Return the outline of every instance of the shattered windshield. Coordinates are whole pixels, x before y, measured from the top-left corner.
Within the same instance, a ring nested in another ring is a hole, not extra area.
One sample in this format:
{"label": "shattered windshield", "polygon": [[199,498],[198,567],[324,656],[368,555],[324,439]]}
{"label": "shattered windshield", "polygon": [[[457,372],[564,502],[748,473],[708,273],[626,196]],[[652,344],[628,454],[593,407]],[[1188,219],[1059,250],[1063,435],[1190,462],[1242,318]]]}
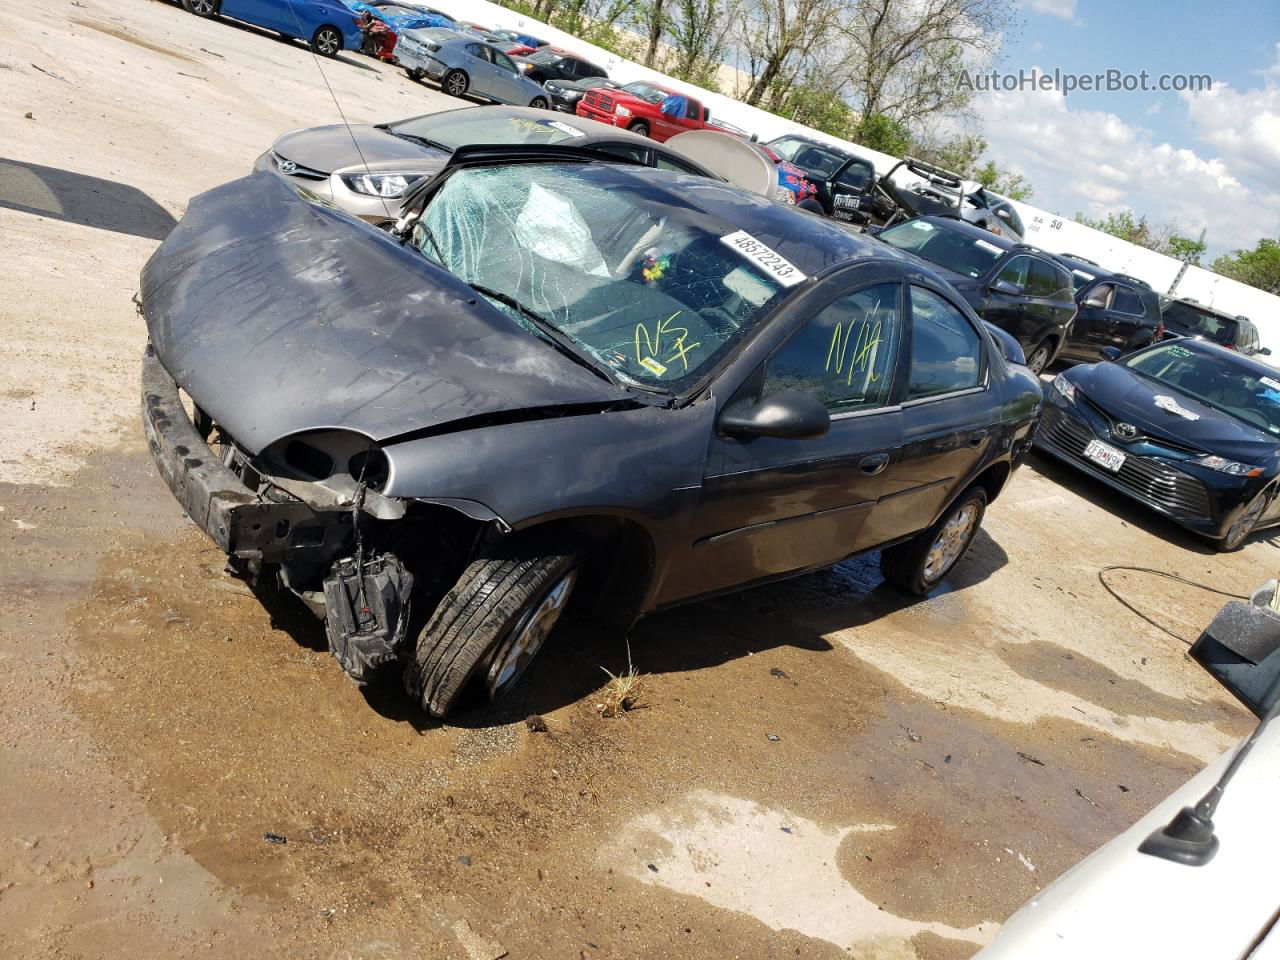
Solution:
{"label": "shattered windshield", "polygon": [[941,228],[926,220],[916,219],[882,230],[877,236],[880,240],[968,278],[979,278],[1002,256],[1002,250],[994,244],[960,231]]}
{"label": "shattered windshield", "polygon": [[565,335],[598,366],[631,383],[678,392],[710,368],[784,298],[787,289],[805,279],[799,270],[749,235],[683,203],[668,192],[610,164],[526,163],[459,169],[438,190],[413,228],[412,243],[425,255],[483,294],[495,307],[537,335],[546,324]]}
{"label": "shattered windshield", "polygon": [[531,117],[510,114],[499,108],[467,108],[390,123],[386,129],[394,135],[424,140],[451,151],[468,144],[540,145],[557,143],[584,136],[583,132],[553,116]]}

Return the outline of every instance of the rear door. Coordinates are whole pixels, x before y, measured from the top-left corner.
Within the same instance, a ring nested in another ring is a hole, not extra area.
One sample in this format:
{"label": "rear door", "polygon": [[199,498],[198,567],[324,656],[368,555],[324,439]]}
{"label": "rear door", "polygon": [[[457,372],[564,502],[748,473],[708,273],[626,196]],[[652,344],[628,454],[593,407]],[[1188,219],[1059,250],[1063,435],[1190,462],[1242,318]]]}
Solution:
{"label": "rear door", "polygon": [[998,418],[998,404],[990,388],[987,342],[956,301],[939,289],[910,284],[908,300],[909,345],[905,394],[901,403],[903,442],[885,473],[877,506],[860,532],[860,546],[871,547],[906,537],[927,528],[957,493],[986,455],[993,441],[991,431]]}
{"label": "rear door", "polygon": [[692,547],[668,574],[662,590],[663,603],[838,561],[866,543],[861,531],[879,499],[884,474],[901,442],[902,412],[892,404],[903,326],[902,283],[881,281],[849,289],[819,309],[773,352],[736,396],[764,396],[787,389],[812,393],[825,403],[832,419],[825,436],[805,439],[712,437],[700,502],[691,525]]}
{"label": "rear door", "polygon": [[505,99],[500,91],[501,86],[491,59],[492,48],[477,42],[465,44],[465,69],[470,78],[470,91],[481,96],[497,99]]}
{"label": "rear door", "polygon": [[1109,314],[1111,345],[1123,350],[1129,349],[1144,339],[1148,324],[1144,302],[1141,293],[1136,289],[1128,285],[1118,283]]}
{"label": "rear door", "polygon": [[1086,289],[1081,298],[1071,334],[1068,352],[1071,357],[1091,362],[1099,360],[1101,347],[1109,345],[1110,310],[1115,294],[1115,284],[1103,282]]}

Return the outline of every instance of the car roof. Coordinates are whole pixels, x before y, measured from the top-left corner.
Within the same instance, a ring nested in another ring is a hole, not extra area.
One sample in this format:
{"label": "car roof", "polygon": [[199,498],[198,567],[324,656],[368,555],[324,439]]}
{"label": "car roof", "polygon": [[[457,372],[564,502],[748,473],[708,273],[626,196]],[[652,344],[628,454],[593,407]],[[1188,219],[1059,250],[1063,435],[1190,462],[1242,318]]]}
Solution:
{"label": "car roof", "polygon": [[1010,239],[1002,235],[994,234],[984,228],[956,218],[927,215],[915,219],[926,221],[940,227],[964,234],[972,238],[986,241],[1006,252],[1019,248],[1019,252],[1036,253],[1045,253],[1037,248]]}
{"label": "car roof", "polygon": [[1184,305],[1196,310],[1219,318],[1238,322],[1243,321],[1252,323],[1247,318],[1235,315],[1199,302],[1193,299],[1175,298],[1170,298],[1161,306],[1162,312],[1168,306],[1175,303]]}
{"label": "car roof", "polygon": [[921,270],[919,261],[869,237],[842,229],[832,221],[774,202],[735,186],[691,175],[645,167],[619,166],[625,176],[644,182],[647,188],[666,193],[673,205],[693,207],[747,233],[810,276],[840,264],[860,260],[883,260],[910,265],[913,270],[933,274],[929,268]]}
{"label": "car roof", "polygon": [[817,147],[847,158],[864,159],[845,149],[803,134],[794,134],[790,133],[781,135],[767,142],[774,143],[780,140],[796,140]]}

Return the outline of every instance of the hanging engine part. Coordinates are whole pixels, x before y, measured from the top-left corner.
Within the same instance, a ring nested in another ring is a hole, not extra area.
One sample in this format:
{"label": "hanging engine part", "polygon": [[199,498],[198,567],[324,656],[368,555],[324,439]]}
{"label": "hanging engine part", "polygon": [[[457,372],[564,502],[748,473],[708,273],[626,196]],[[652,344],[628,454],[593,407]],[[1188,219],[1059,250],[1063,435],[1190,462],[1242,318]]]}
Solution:
{"label": "hanging engine part", "polygon": [[360,564],[355,557],[346,557],[335,562],[323,585],[326,612],[325,622],[329,648],[335,658],[351,677],[359,683],[367,682],[380,667],[397,659],[407,631],[413,576],[393,554],[385,553]]}

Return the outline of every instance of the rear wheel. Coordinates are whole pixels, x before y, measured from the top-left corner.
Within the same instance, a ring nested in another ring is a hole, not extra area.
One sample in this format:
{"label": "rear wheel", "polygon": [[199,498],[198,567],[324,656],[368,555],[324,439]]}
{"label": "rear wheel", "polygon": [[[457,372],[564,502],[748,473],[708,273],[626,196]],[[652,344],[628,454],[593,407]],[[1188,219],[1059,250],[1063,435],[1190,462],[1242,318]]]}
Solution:
{"label": "rear wheel", "polygon": [[1240,514],[1230,528],[1226,536],[1219,541],[1218,546],[1222,552],[1230,552],[1240,549],[1253,531],[1265,511],[1267,504],[1267,497],[1265,492],[1260,492],[1249,503]]}
{"label": "rear wheel", "polygon": [[548,109],[548,101],[542,97],[536,97],[530,102],[529,107],[537,109]]}
{"label": "rear wheel", "polygon": [[428,713],[440,719],[454,709],[473,680],[479,681],[490,701],[503,696],[518,682],[567,606],[578,578],[580,555],[571,546],[537,535],[529,537],[516,537],[494,548],[492,552],[473,561],[441,602],[418,637],[414,659],[406,666],[405,685]]}
{"label": "rear wheel", "polygon": [[469,88],[469,78],[465,72],[461,70],[454,69],[447,72],[441,82],[442,89],[451,96],[463,97]]}
{"label": "rear wheel", "polygon": [[312,51],[319,55],[330,57],[336,57],[343,47],[342,35],[336,28],[330,25],[322,25],[316,30],[311,39],[310,44]]}
{"label": "rear wheel", "polygon": [[212,17],[217,15],[218,11],[218,5],[217,0],[182,0],[183,7],[189,12],[200,17]]}
{"label": "rear wheel", "polygon": [[630,131],[638,135],[646,137],[650,136],[650,129],[648,124],[643,121],[637,121],[629,127]]}
{"label": "rear wheel", "polygon": [[405,72],[409,79],[415,82],[420,82],[423,76],[423,72],[419,69],[406,67]]}
{"label": "rear wheel", "polygon": [[909,593],[922,596],[937,586],[967,552],[981,524],[987,502],[986,491],[981,487],[973,487],[964,493],[932,527],[908,541],[883,550],[881,556],[881,571],[887,582]]}

